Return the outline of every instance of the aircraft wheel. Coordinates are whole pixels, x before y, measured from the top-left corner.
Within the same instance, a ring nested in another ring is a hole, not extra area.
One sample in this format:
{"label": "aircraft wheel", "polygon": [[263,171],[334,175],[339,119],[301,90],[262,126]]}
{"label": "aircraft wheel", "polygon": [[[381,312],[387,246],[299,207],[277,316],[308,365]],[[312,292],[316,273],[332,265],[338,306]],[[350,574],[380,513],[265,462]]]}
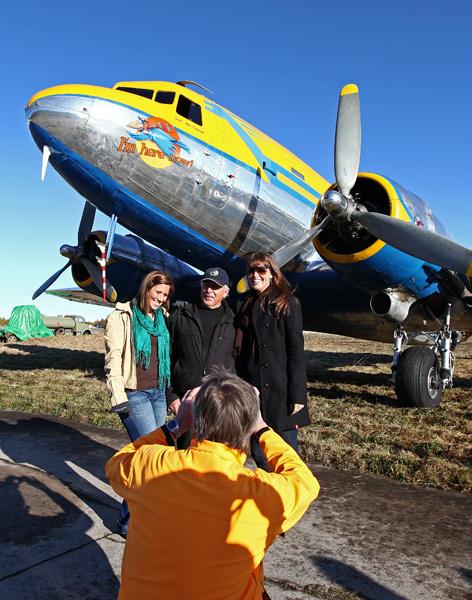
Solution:
{"label": "aircraft wheel", "polygon": [[66,333],[65,332],[64,328],[57,328],[55,331],[54,335],[57,336],[62,336]]}
{"label": "aircraft wheel", "polygon": [[87,330],[86,329],[83,333],[83,335],[91,335],[91,331]]}
{"label": "aircraft wheel", "polygon": [[404,351],[400,356],[397,368],[396,389],[397,398],[403,406],[412,406],[420,408],[429,408],[438,407],[441,401],[442,395],[442,389],[441,380],[439,376],[437,360],[435,354],[430,348],[420,347],[411,347]]}

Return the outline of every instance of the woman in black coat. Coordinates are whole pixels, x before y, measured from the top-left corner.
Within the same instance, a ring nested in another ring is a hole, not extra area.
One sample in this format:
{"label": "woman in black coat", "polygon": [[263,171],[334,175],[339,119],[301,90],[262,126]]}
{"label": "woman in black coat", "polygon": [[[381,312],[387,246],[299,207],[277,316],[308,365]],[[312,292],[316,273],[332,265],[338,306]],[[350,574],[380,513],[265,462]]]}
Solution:
{"label": "woman in black coat", "polygon": [[[269,253],[257,252],[249,256],[247,278],[250,290],[238,313],[236,320],[236,366],[238,375],[259,389],[260,394],[261,412],[264,420],[296,450],[298,451],[297,428],[310,424],[307,406],[306,367],[304,353],[303,328],[301,306],[292,289],[279,268]],[[252,443],[251,450],[257,465],[265,468],[267,464],[257,443]]]}

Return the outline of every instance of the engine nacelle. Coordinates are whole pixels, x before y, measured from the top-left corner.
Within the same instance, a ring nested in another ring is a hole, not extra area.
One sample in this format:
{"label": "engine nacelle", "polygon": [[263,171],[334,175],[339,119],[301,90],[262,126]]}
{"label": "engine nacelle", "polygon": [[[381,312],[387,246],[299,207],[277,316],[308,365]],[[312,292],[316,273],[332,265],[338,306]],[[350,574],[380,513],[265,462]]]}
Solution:
{"label": "engine nacelle", "polygon": [[[118,301],[123,302],[128,301],[135,297],[140,283],[145,274],[153,270],[160,270],[170,275],[180,289],[179,282],[184,279],[189,285],[200,277],[193,267],[160,249],[145,243],[141,238],[133,235],[122,236],[117,234],[114,239],[111,255],[107,263],[106,270],[107,280],[117,292],[112,302]],[[72,275],[75,282],[81,289],[101,297],[102,291],[97,288],[84,265],[76,261],[72,266]],[[85,241],[83,249],[84,256],[97,264],[101,254],[96,242],[104,243],[107,233],[103,231],[93,231]],[[184,294],[186,290],[179,290]]]}

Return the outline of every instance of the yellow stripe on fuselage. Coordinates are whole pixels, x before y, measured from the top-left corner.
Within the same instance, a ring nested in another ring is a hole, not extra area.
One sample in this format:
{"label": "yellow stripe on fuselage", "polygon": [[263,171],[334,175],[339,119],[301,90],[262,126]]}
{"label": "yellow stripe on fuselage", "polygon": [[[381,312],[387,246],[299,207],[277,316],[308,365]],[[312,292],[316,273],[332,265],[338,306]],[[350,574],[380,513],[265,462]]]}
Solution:
{"label": "yellow stripe on fuselage", "polygon": [[[172,104],[163,104],[134,94],[114,89],[82,84],[70,84],[51,87],[37,93],[30,99],[28,106],[44,97],[55,95],[79,95],[101,98],[126,105],[147,115],[158,116],[170,122],[175,128],[232,157],[239,162],[261,173],[264,180],[270,181],[262,165],[245,141],[226,119],[206,109],[206,102],[219,107],[216,103],[191,89],[169,82],[151,81],[118,82],[115,86],[140,87],[157,91],[168,91],[175,92],[176,96]],[[280,173],[277,175],[280,181],[315,204],[318,200],[317,196],[304,188],[302,183],[311,188],[320,195],[328,188],[329,182],[291,152],[251,125],[222,107],[223,113],[227,112],[247,134],[263,156],[276,165],[291,173],[293,168],[305,178],[300,184],[293,180]],[[201,126],[177,114],[175,110],[179,93],[201,106],[203,125]]]}

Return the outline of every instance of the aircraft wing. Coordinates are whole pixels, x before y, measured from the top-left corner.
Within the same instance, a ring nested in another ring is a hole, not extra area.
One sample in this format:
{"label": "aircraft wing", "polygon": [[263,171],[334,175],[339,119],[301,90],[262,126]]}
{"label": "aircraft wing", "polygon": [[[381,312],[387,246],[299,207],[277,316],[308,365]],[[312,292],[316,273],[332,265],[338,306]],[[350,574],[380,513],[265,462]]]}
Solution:
{"label": "aircraft wing", "polygon": [[53,296],[72,301],[102,306],[111,308],[115,308],[113,304],[108,301],[104,302],[102,297],[90,292],[77,288],[72,288],[66,289],[48,290],[46,293]]}

